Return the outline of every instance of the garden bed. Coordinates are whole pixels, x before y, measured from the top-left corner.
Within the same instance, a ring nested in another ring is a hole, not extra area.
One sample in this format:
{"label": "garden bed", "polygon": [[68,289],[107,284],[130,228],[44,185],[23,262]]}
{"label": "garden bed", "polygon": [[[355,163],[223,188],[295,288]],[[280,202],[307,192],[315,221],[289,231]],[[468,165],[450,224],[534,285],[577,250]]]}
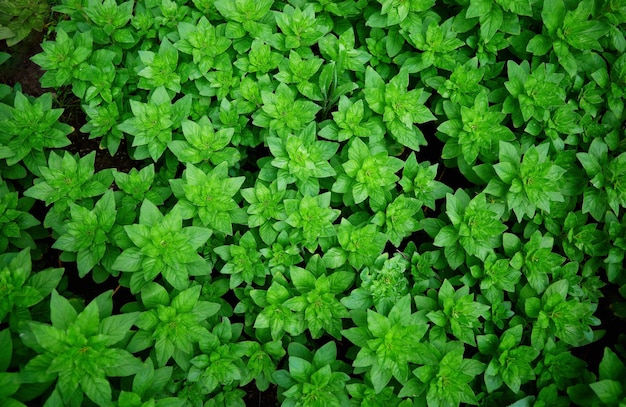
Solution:
{"label": "garden bed", "polygon": [[563,405],[617,405],[626,398],[624,334],[626,275],[623,271],[626,194],[626,146],[624,139],[626,68],[626,9],[615,1],[522,0],[518,1],[270,1],[63,1],[57,4],[44,33],[34,32],[16,45],[0,47],[10,58],[0,66],[0,385],[0,403],[63,405],[282,406]]}

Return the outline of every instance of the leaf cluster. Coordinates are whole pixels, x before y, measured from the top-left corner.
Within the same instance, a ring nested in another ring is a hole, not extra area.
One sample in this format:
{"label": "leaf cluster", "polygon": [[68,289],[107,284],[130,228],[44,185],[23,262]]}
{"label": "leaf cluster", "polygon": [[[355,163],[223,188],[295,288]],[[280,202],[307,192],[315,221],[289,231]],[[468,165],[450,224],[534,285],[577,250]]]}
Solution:
{"label": "leaf cluster", "polygon": [[[41,86],[76,96],[87,122],[78,130],[100,141],[100,151],[68,153],[72,135],[51,92],[33,99],[16,87],[0,87],[0,405],[243,406],[249,387],[275,392],[284,406],[621,405],[624,398],[624,339],[615,328],[626,318],[626,276],[622,269],[626,247],[626,145],[624,141],[626,62],[626,8],[617,0],[355,0],[178,0],[61,0],[53,9],[62,15],[32,60],[44,70]],[[127,156],[133,170],[101,169],[97,155]],[[604,356],[598,368],[579,356],[600,346]]]}

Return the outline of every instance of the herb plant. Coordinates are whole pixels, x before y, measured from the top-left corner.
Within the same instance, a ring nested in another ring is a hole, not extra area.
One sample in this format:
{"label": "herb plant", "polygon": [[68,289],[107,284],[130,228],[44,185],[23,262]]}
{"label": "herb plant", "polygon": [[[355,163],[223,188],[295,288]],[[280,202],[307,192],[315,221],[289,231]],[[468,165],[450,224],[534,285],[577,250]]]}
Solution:
{"label": "herb plant", "polygon": [[32,30],[42,31],[46,23],[46,20],[50,11],[50,7],[47,1],[31,1],[23,0],[17,1],[3,0],[0,4],[0,40],[6,40],[7,46],[12,46],[24,40],[29,35]]}
{"label": "herb plant", "polygon": [[[284,406],[299,406],[620,405],[624,403],[624,337],[619,330],[626,317],[625,164],[626,7],[617,0],[376,0],[233,0],[60,0],[53,8],[57,17],[33,61],[45,70],[40,83],[51,92],[32,99],[17,87],[0,86],[0,405],[243,406],[261,392]],[[52,92],[73,92],[86,121],[75,129],[65,124]],[[99,142],[100,150],[70,153],[76,130]],[[102,168],[102,155],[118,161],[117,168]]]}

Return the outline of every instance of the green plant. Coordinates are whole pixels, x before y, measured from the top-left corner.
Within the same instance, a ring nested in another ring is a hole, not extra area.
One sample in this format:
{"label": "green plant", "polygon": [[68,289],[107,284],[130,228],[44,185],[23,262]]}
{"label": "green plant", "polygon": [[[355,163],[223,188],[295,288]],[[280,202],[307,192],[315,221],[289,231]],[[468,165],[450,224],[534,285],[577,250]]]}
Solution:
{"label": "green plant", "polygon": [[[624,384],[623,380],[624,364],[615,352],[606,347],[599,368],[599,376],[596,381],[590,382],[588,385],[582,384],[568,388],[568,394],[574,399],[576,404],[582,406],[609,405],[618,405],[624,400]],[[589,387],[593,393],[588,393]]]}
{"label": "green plant", "polygon": [[179,366],[188,369],[194,352],[194,345],[204,339],[209,333],[205,320],[219,311],[219,304],[200,300],[201,286],[196,285],[180,292],[171,299],[164,287],[151,281],[142,289],[141,301],[145,309],[137,318],[136,324],[139,329],[134,335],[128,346],[134,352],[154,347],[157,367],[164,367],[170,358],[174,359]]}
{"label": "green plant", "polygon": [[191,226],[183,227],[182,216],[179,210],[175,209],[164,216],[155,205],[148,200],[144,200],[141,206],[139,218],[139,224],[127,225],[123,228],[132,243],[120,253],[112,265],[112,269],[130,273],[129,280],[131,291],[137,292],[161,273],[170,285],[179,290],[187,289],[189,283],[189,277],[207,275],[209,271],[209,265],[197,252],[199,247],[211,237],[211,230],[201,227]]}
{"label": "green plant", "polygon": [[535,375],[531,363],[539,354],[537,350],[527,346],[519,346],[521,342],[523,334],[523,329],[522,325],[517,325],[502,333],[499,339],[495,334],[490,334],[478,337],[478,344],[480,352],[489,355],[493,356],[485,371],[485,383],[489,392],[496,390],[505,384],[514,392],[518,393],[522,384],[534,379]]}
{"label": "green plant", "polygon": [[267,265],[262,260],[262,254],[257,251],[257,244],[254,235],[250,232],[246,232],[239,240],[237,245],[221,246],[214,248],[215,251],[226,263],[220,272],[230,276],[230,284],[231,288],[235,288],[244,282],[249,285],[253,283],[263,285],[269,272]]}
{"label": "green plant", "polygon": [[3,0],[0,4],[0,40],[6,40],[7,45],[11,47],[24,40],[33,30],[38,31],[42,31],[45,25],[50,12],[50,7],[45,0],[21,0],[17,1],[7,0]]}
{"label": "green plant", "polygon": [[155,87],[149,102],[144,104],[136,101],[131,101],[131,107],[134,117],[126,120],[118,125],[118,129],[134,136],[133,146],[138,147],[135,154],[136,159],[151,157],[155,162],[164,153],[172,139],[172,126],[178,127],[188,115],[191,104],[191,97],[182,98],[173,104],[165,87],[161,86]]}
{"label": "green plant", "polygon": [[125,339],[129,330],[140,314],[130,313],[112,316],[112,291],[105,292],[95,299],[79,313],[68,300],[53,290],[50,302],[50,324],[32,321],[22,328],[23,341],[29,347],[37,351],[39,355],[30,360],[21,373],[21,381],[25,383],[56,382],[54,389],[48,399],[51,402],[78,406],[82,404],[85,395],[92,401],[100,405],[112,405],[112,388],[106,377],[115,376],[129,376],[137,373],[142,366],[142,362],[123,348],[115,346]]}
{"label": "green plant", "polygon": [[465,260],[465,254],[477,257],[484,260],[492,250],[501,246],[500,235],[506,230],[506,226],[500,221],[504,208],[496,203],[489,204],[484,194],[480,194],[471,199],[464,190],[457,190],[454,195],[448,194],[446,198],[446,214],[452,224],[444,226],[436,235],[433,244],[439,247],[444,247],[444,251],[451,267],[455,268],[461,265]]}
{"label": "green plant", "polygon": [[65,251],[61,257],[63,261],[76,261],[78,273],[82,279],[88,272],[93,271],[95,280],[108,277],[109,273],[116,275],[118,274],[110,268],[120,253],[119,248],[114,244],[115,234],[121,232],[120,226],[116,224],[116,211],[113,191],[109,190],[96,202],[92,211],[86,208],[70,202],[70,218],[60,231],[56,231],[60,234],[52,247]]}
{"label": "green plant", "polygon": [[31,102],[28,98],[19,91],[16,91],[13,106],[5,105],[0,105],[0,142],[8,151],[2,155],[6,160],[6,165],[11,166],[23,162],[32,173],[39,174],[39,166],[45,166],[46,162],[44,151],[48,149],[65,147],[69,145],[70,141],[66,136],[72,132],[71,126],[59,122],[58,120],[64,110],[52,108],[52,95],[47,93]]}
{"label": "green plant", "polygon": [[550,285],[543,294],[541,298],[533,297],[526,300],[525,307],[526,314],[532,318],[537,318],[537,322],[534,326],[531,337],[534,348],[542,346],[548,338],[556,337],[571,345],[578,345],[593,342],[594,336],[590,326],[598,325],[599,321],[592,316],[595,306],[589,303],[585,303],[574,299],[566,299],[569,286],[567,280],[560,280]]}
{"label": "green plant", "polygon": [[411,312],[411,297],[407,295],[397,302],[395,306],[390,309],[387,316],[368,309],[366,314],[353,315],[353,319],[359,326],[342,331],[342,335],[361,348],[352,365],[360,371],[367,372],[374,389],[378,393],[386,386],[393,377],[402,384],[406,383],[410,377],[410,363],[417,363],[419,342],[428,329],[428,324],[423,315]]}
{"label": "green plant", "polygon": [[469,384],[485,370],[485,365],[478,360],[464,358],[464,345],[458,342],[446,342],[433,338],[427,343],[420,344],[418,352],[422,355],[419,363],[423,365],[413,371],[414,377],[401,389],[400,396],[420,396],[426,399],[426,403],[436,406],[465,403],[474,405],[478,404],[478,398]]}
{"label": "green plant", "polygon": [[442,328],[451,333],[459,340],[463,342],[474,346],[476,345],[475,334],[475,330],[480,324],[479,317],[486,318],[486,314],[489,309],[488,305],[475,301],[472,295],[468,293],[467,285],[456,290],[448,280],[444,280],[435,299],[433,290],[431,296],[420,296],[416,297],[416,301],[420,306],[421,312],[435,325]]}
{"label": "green plant", "polygon": [[389,157],[388,152],[379,145],[370,147],[356,137],[351,143],[348,149],[348,160],[342,166],[343,171],[339,175],[332,187],[332,191],[343,194],[345,204],[358,204],[369,198],[370,207],[375,210],[384,206],[391,198],[390,190],[394,187],[399,178],[395,173],[399,171],[403,165],[402,161],[394,157]]}
{"label": "green plant", "polygon": [[349,317],[347,310],[335,297],[347,289],[351,284],[354,278],[352,273],[337,271],[329,275],[321,274],[317,276],[307,270],[293,266],[288,270],[293,285],[300,295],[296,295],[284,302],[284,306],[297,313],[303,318],[312,338],[316,339],[322,336],[324,331],[336,338],[341,338],[340,331],[342,327],[342,319]]}
{"label": "green plant", "polygon": [[[0,86],[0,292],[0,385],[0,404],[234,406],[245,406],[258,392],[273,393],[284,406],[431,406],[619,405],[623,400],[623,340],[614,331],[626,316],[624,257],[624,86],[626,82],[626,8],[618,0],[410,0],[291,0],[287,2],[242,0],[63,0],[53,9],[62,15],[33,61],[45,70],[41,83],[57,92],[73,92],[86,116],[80,131],[99,140],[101,151],[68,148],[70,131],[49,93],[33,100],[16,88]],[[592,358],[606,349],[603,362]],[[112,162],[118,169],[100,169]]]}
{"label": "green plant", "polygon": [[349,379],[348,375],[342,371],[342,365],[337,359],[337,351],[335,342],[328,342],[313,353],[302,345],[294,342],[288,347],[289,361],[289,370],[280,370],[274,373],[274,379],[283,390],[281,395],[286,398],[282,405],[287,406],[305,405],[310,406],[318,405],[339,406],[347,406],[349,402],[346,392],[346,383]]}
{"label": "green plant", "polygon": [[[24,249],[18,253],[8,252],[0,255],[0,286],[2,290],[2,302],[0,302],[0,322],[8,322],[14,328],[18,325],[18,321],[28,319],[29,314],[28,309],[44,300],[58,284],[64,271],[59,268],[52,268],[39,271],[32,275],[32,263],[29,249]],[[6,366],[11,357],[5,356]],[[5,340],[10,341],[10,337]]]}
{"label": "green plant", "polygon": [[44,226],[60,229],[71,203],[80,203],[95,196],[104,195],[114,179],[110,170],[104,170],[94,173],[95,152],[89,154],[84,157],[74,156],[67,152],[61,157],[52,150],[48,157],[48,165],[39,167],[41,176],[35,180],[33,185],[23,193],[27,196],[42,201],[47,205],[53,204],[44,221]]}
{"label": "green plant", "polygon": [[200,169],[188,163],[185,172],[184,183],[171,182],[173,192],[179,199],[178,205],[185,219],[191,218],[198,219],[200,224],[222,234],[232,235],[232,223],[246,223],[246,215],[233,198],[245,180],[243,177],[229,178],[228,173],[228,165],[223,161],[207,173]]}
{"label": "green plant", "polygon": [[[270,162],[272,166],[278,168],[271,178],[276,178],[279,188],[284,189],[287,185],[295,182],[299,190],[305,195],[316,196],[320,188],[318,178],[334,177],[337,173],[327,161],[334,156],[339,146],[335,143],[324,141],[317,141],[315,133],[316,125],[309,125],[297,135],[290,134],[283,138],[275,137],[268,138],[267,142],[271,152],[275,159]],[[274,172],[273,170],[268,168],[268,171]]]}
{"label": "green plant", "polygon": [[36,249],[36,244],[33,238],[29,232],[30,229],[40,224],[38,220],[28,212],[30,204],[25,198],[19,199],[19,192],[11,192],[7,183],[3,180],[0,188],[0,252],[6,252],[9,247],[26,248]]}
{"label": "green plant", "polygon": [[74,35],[72,39],[64,29],[60,26],[56,31],[56,36],[54,41],[43,42],[41,46],[44,52],[33,56],[32,60],[46,70],[41,79],[42,86],[48,87],[61,86],[71,84],[74,78],[74,73],[77,73],[79,65],[85,61],[91,55],[93,48],[93,38],[92,31],[88,31],[84,33]]}
{"label": "green plant", "polygon": [[499,179],[492,179],[484,192],[503,199],[507,205],[515,214],[519,222],[525,216],[532,220],[538,208],[545,214],[550,214],[550,202],[563,202],[564,199],[559,182],[565,170],[557,165],[547,161],[549,144],[542,144],[537,147],[533,146],[527,150],[522,159],[516,148],[509,143],[501,142],[499,151],[500,161],[493,167]]}

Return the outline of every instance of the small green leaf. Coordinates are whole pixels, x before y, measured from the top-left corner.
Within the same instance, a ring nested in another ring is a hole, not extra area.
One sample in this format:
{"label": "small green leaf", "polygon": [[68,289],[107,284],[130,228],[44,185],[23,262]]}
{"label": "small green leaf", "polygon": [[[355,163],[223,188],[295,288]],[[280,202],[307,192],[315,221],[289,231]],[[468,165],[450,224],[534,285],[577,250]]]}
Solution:
{"label": "small green leaf", "polygon": [[11,335],[9,329],[5,329],[0,332],[0,372],[6,372],[8,368],[11,361],[12,355],[12,348],[13,350]]}
{"label": "small green leaf", "polygon": [[75,309],[66,298],[58,294],[55,288],[51,294],[52,294],[50,303],[51,319],[52,324],[55,328],[65,330],[77,319],[78,314]]}
{"label": "small green leaf", "polygon": [[554,34],[559,27],[563,24],[565,13],[565,8],[563,0],[546,0],[543,4],[543,8],[541,14],[542,19],[544,24],[548,30],[549,34]]}
{"label": "small green leaf", "polygon": [[600,380],[610,379],[613,380],[621,380],[626,369],[623,363],[612,350],[607,347],[604,351],[604,354],[599,366],[599,374]]}
{"label": "small green leaf", "polygon": [[624,391],[620,382],[612,380],[607,379],[592,383],[591,382],[590,386],[593,391],[603,403],[610,404],[617,404],[622,400],[624,395]]}

